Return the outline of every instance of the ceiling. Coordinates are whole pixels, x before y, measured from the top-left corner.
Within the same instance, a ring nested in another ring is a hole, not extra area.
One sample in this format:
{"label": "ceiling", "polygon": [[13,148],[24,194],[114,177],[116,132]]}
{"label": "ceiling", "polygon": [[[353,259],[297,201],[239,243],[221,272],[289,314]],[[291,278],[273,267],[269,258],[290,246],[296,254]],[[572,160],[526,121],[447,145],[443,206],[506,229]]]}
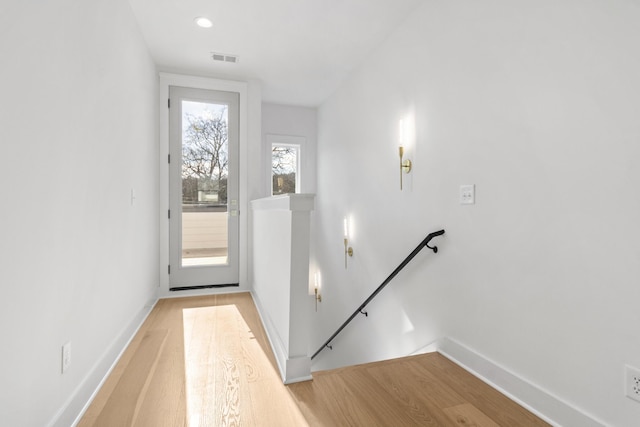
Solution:
{"label": "ceiling", "polygon": [[[261,82],[263,101],[290,105],[317,106],[329,96],[352,69],[359,65],[369,53],[385,39],[423,0],[129,0],[151,54],[161,71],[241,80],[256,79]],[[211,59],[211,52],[238,55],[238,63],[215,62]],[[213,21],[213,27],[208,29],[197,27],[193,19],[204,15]]]}

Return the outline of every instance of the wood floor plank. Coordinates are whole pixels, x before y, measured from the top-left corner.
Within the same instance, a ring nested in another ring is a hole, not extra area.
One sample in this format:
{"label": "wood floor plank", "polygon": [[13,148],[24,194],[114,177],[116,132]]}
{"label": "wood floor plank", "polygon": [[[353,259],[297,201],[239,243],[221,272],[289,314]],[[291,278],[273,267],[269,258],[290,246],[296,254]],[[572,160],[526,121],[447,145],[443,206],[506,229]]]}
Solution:
{"label": "wood floor plank", "polygon": [[274,426],[298,426],[302,427],[308,424],[291,398],[286,388],[282,386],[282,380],[273,358],[271,351],[265,352],[258,337],[261,328],[251,328],[245,321],[255,321],[244,316],[239,319],[241,336],[240,340],[245,368],[244,373],[247,381],[246,386],[248,390],[250,402],[257,425]]}
{"label": "wood floor plank", "polygon": [[217,425],[225,427],[244,425],[254,425],[252,409],[245,398],[241,400],[241,392],[246,390],[246,380],[243,367],[244,363],[239,342],[238,322],[233,312],[236,308],[232,306],[215,307],[217,316],[215,328],[217,332],[217,342],[212,342],[216,347],[211,358],[216,369],[215,394],[213,399],[216,403],[216,415],[215,424],[205,424],[208,425]]}
{"label": "wood floor plank", "polygon": [[[344,380],[348,393],[346,401],[347,405],[346,410],[361,418],[363,414],[370,416],[375,420],[362,424],[358,418],[351,425],[355,426],[359,425],[373,425],[384,426],[388,425],[388,420],[393,419],[396,426],[406,426],[415,424],[414,420],[411,415],[417,415],[407,413],[405,404],[398,405],[397,401],[369,375],[366,369],[350,370],[344,372],[340,377]],[[422,412],[419,416],[420,422],[426,423],[432,421],[428,415]]]}
{"label": "wood floor plank", "polygon": [[151,376],[157,364],[158,357],[166,341],[168,330],[163,330],[146,332],[141,342],[135,353],[129,362],[119,381],[94,424],[96,426],[134,425],[141,403],[146,393]]}
{"label": "wood floor plank", "polygon": [[[199,314],[200,308],[185,308],[183,311],[185,374],[187,409],[189,425],[197,426],[206,423],[208,419],[215,420],[214,407],[208,413],[204,412],[208,405],[210,400],[212,405],[215,400],[215,390],[216,372],[209,360],[211,341],[216,339],[217,329],[213,327],[215,322],[215,312],[205,311]],[[197,335],[202,332],[201,338]]]}
{"label": "wood floor plank", "polygon": [[174,426],[181,427],[186,425],[185,369],[184,358],[184,346],[182,315],[179,309],[176,309],[174,300],[160,300],[157,305],[159,309],[152,312],[144,326],[149,330],[165,329],[169,331],[163,352],[158,359],[158,365],[150,381],[149,388],[142,402],[135,426],[140,427],[170,427]]}
{"label": "wood floor plank", "polygon": [[173,346],[182,346],[182,341],[176,337],[175,331],[170,331],[162,357],[158,359],[158,364],[154,373],[150,380],[149,388],[142,402],[135,426],[140,427],[181,427],[186,425],[186,403],[183,352],[178,350]]}
{"label": "wood floor plank", "polygon": [[[314,373],[314,382],[288,386],[290,391],[311,426],[348,425],[388,425],[399,426],[432,425],[458,427],[462,425],[495,426],[549,426],[545,422],[437,353],[433,353]],[[397,417],[398,410],[405,416]],[[390,403],[394,409],[387,409]],[[490,397],[482,398],[483,393]],[[333,412],[335,416],[325,415]],[[478,402],[477,406],[469,401]],[[351,401],[347,406],[344,401]]]}
{"label": "wood floor plank", "polygon": [[187,379],[190,425],[230,426],[235,425],[262,425],[301,426],[306,424],[302,415],[290,398],[275,368],[257,340],[251,327],[245,321],[253,316],[245,306],[242,313],[237,305],[221,305],[213,307],[204,307],[185,310],[185,357],[187,361]]}
{"label": "wood floor plank", "polygon": [[[185,337],[192,337],[185,344],[186,373],[188,410],[190,425],[194,426],[205,425],[239,425],[241,421],[240,398],[240,364],[237,356],[240,352],[238,344],[237,323],[233,317],[231,306],[215,306],[188,309],[184,311],[185,323]],[[249,415],[244,414],[244,418],[253,418]],[[191,326],[192,332],[187,331]]]}
{"label": "wood floor plank", "polygon": [[381,366],[374,366],[368,369],[368,373],[375,379],[379,387],[385,390],[388,395],[394,398],[396,405],[403,407],[407,413],[419,425],[445,425],[449,422],[449,418],[442,408],[464,403],[464,399],[447,387],[441,384],[427,372],[421,369],[409,360]]}
{"label": "wood floor plank", "polygon": [[[308,426],[308,423],[300,410],[288,393],[287,389],[281,386],[281,380],[264,380],[249,383],[249,391],[251,402],[255,417],[255,425],[260,426],[279,426],[302,427]],[[270,398],[263,398],[268,395]]]}
{"label": "wood floor plank", "polygon": [[499,425],[494,422],[488,417],[474,406],[468,403],[459,405],[443,409],[445,412],[454,423],[456,426],[471,427],[499,427]]}
{"label": "wood floor plank", "polygon": [[446,384],[457,393],[464,397],[466,401],[479,409],[493,420],[500,425],[519,427],[526,427],[549,426],[549,424],[514,402],[478,378],[472,375],[445,357],[437,353],[433,353],[430,358],[420,358],[415,361],[420,364],[426,369],[438,376],[439,380]]}
{"label": "wood floor plank", "polygon": [[365,400],[353,395],[354,386],[349,384],[342,375],[326,376],[316,381],[288,385],[295,397],[310,425],[327,427],[336,426],[383,426],[381,419],[371,412],[370,400]]}

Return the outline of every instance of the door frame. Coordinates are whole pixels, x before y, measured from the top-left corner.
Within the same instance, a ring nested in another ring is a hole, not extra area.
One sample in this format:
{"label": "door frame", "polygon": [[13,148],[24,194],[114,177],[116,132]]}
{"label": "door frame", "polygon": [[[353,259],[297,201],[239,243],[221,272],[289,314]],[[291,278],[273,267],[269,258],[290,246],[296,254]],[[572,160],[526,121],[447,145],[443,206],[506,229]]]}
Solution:
{"label": "door frame", "polygon": [[230,290],[219,290],[214,288],[173,292],[169,290],[169,220],[168,216],[169,208],[169,112],[168,103],[170,86],[178,86],[197,89],[205,89],[218,91],[235,92],[239,94],[239,215],[239,266],[240,282],[239,287],[232,288],[236,291],[248,291],[248,177],[247,173],[248,169],[248,84],[244,82],[231,81],[201,77],[189,76],[167,73],[159,73],[159,123],[160,127],[159,138],[159,160],[160,164],[159,177],[160,209],[159,208],[160,227],[159,234],[160,276],[158,297],[183,296],[209,294],[226,292]]}
{"label": "door frame", "polygon": [[[170,267],[169,281],[171,291],[188,289],[239,286],[239,215],[237,215],[239,199],[239,94],[235,92],[187,88],[179,86],[170,86],[170,155],[172,160],[169,164],[170,190],[170,236],[169,241]],[[227,192],[228,201],[225,207],[227,247],[227,262],[223,264],[213,264],[184,266],[183,251],[184,240],[183,236],[185,216],[183,200],[183,181],[182,160],[184,137],[184,101],[189,101],[203,104],[227,107],[227,156],[228,161]]]}

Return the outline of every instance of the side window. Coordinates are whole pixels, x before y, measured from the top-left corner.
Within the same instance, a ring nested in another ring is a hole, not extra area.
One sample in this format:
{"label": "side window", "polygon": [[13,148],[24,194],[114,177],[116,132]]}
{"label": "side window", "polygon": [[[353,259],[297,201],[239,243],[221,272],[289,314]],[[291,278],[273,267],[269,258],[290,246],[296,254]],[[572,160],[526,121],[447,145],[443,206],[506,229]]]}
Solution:
{"label": "side window", "polygon": [[300,158],[300,145],[295,144],[273,143],[272,145],[271,164],[272,162],[271,175],[272,189],[271,194],[276,195],[300,192],[300,175],[299,170]]}

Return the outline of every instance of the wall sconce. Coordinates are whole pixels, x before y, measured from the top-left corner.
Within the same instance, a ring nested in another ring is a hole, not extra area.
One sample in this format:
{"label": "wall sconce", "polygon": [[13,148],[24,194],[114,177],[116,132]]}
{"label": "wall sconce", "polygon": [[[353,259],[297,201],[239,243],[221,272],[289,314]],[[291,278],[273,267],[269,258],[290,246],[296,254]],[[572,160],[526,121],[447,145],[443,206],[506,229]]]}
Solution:
{"label": "wall sconce", "polygon": [[400,188],[402,191],[403,187],[403,173],[407,173],[411,172],[412,168],[412,163],[410,159],[403,159],[404,153],[404,147],[400,145],[399,149],[400,163]]}
{"label": "wall sconce", "polygon": [[317,313],[318,303],[323,301],[322,300],[322,299],[320,291],[320,283],[319,272],[316,272],[314,276],[314,280],[315,284],[314,283],[315,304],[315,310]]}
{"label": "wall sconce", "polygon": [[405,124],[404,120],[400,120],[399,126],[400,134],[399,140],[400,146],[399,145],[400,168],[400,189],[403,190],[403,173],[407,174],[411,172],[412,168],[412,163],[410,159],[404,159],[404,155],[405,133],[406,135],[405,128]]}
{"label": "wall sconce", "polygon": [[353,248],[349,246],[348,247],[349,241],[349,233],[348,222],[347,218],[344,218],[344,232],[345,262],[345,270],[347,267],[347,256],[352,257],[353,255]]}

